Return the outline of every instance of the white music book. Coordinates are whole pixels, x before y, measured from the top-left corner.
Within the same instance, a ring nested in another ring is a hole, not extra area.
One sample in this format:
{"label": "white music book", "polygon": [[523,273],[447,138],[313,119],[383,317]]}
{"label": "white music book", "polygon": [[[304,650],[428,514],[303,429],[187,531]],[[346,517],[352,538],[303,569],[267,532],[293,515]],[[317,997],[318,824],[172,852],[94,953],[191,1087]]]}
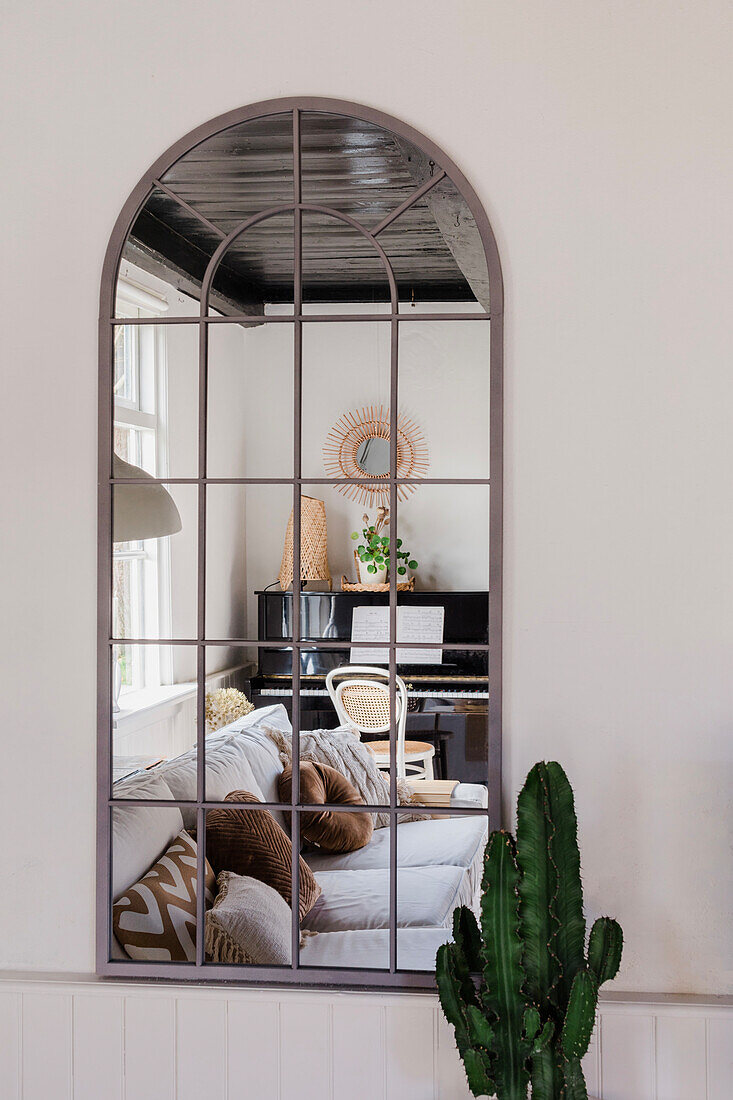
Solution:
{"label": "white music book", "polygon": [[[410,648],[409,643],[435,643],[442,644],[444,632],[444,606],[404,606],[397,606],[397,640],[400,644],[396,654],[397,664],[415,664],[438,665],[442,664],[442,648]],[[350,659],[351,663],[389,665],[389,650],[374,643],[389,642],[389,606],[360,605],[353,608]],[[356,643],[372,643],[368,645],[356,645]]]}

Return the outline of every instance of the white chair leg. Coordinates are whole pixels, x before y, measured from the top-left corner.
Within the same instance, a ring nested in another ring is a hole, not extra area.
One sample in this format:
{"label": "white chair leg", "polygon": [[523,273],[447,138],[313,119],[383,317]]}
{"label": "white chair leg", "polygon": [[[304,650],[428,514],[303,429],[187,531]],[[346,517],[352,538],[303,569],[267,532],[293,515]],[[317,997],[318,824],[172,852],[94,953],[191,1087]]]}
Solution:
{"label": "white chair leg", "polygon": [[433,767],[433,757],[431,756],[424,761],[425,766],[424,769],[424,777],[428,780],[433,780],[434,776]]}

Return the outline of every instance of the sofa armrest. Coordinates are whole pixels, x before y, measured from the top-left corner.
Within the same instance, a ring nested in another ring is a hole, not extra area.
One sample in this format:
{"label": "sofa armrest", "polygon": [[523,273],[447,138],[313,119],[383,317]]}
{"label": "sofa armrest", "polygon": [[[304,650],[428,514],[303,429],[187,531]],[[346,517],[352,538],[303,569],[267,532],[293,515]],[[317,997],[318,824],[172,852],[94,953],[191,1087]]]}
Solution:
{"label": "sofa armrest", "polygon": [[488,805],[488,789],[480,784],[458,783],[451,794],[450,803],[450,807],[465,808],[486,808]]}

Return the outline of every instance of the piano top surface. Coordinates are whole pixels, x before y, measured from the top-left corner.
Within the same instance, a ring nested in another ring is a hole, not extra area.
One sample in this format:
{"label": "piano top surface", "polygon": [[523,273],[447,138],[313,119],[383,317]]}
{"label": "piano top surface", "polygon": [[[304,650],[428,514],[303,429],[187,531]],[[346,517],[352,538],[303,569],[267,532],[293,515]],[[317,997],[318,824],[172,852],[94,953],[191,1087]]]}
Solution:
{"label": "piano top surface", "polygon": [[[340,591],[335,589],[331,591],[302,590],[301,597],[337,598],[351,601],[357,603],[373,600],[379,602],[388,602],[389,592],[374,592]],[[449,591],[427,590],[418,589],[413,591],[398,591],[398,603],[405,602],[415,599],[445,597],[452,599],[466,597],[481,597],[488,598],[489,590],[473,590]],[[255,590],[254,594],[258,596],[274,596],[291,599],[293,594],[291,589],[283,590],[275,587],[261,590]]]}

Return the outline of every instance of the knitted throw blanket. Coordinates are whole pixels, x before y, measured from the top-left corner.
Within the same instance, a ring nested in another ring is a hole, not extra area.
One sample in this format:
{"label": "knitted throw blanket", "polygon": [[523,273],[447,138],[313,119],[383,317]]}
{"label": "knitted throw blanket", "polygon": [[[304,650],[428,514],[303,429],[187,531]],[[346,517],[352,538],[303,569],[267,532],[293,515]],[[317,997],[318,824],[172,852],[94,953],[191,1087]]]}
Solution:
{"label": "knitted throw blanket", "polygon": [[[389,781],[376,765],[373,755],[352,731],[343,728],[336,730],[303,731],[300,736],[300,760],[319,762],[332,767],[347,778],[357,790],[364,803],[370,805],[389,805]],[[292,762],[292,737],[277,729],[265,727],[269,736],[277,746],[282,763],[286,765]],[[404,780],[397,780],[398,805],[423,805],[421,801],[414,796]],[[389,826],[389,814],[377,813],[373,815],[375,828]],[[399,821],[422,820],[421,816],[406,814],[399,817]]]}

